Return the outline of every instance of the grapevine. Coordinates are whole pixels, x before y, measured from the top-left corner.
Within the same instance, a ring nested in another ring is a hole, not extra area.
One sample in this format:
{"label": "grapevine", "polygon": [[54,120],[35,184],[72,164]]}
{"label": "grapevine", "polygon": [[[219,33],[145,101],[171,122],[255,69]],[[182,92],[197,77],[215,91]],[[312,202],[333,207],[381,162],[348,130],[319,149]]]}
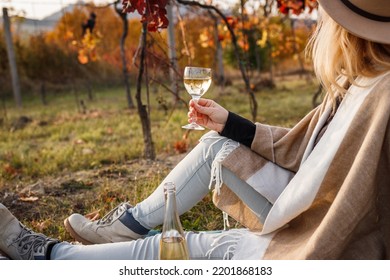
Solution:
{"label": "grapevine", "polygon": [[127,13],[132,13],[136,11],[141,15],[141,22],[144,23],[146,22],[147,24],[148,31],[154,32],[160,29],[168,28],[167,27],[169,23],[167,16],[167,11],[165,6],[169,4],[169,0],[122,0],[123,11]]}

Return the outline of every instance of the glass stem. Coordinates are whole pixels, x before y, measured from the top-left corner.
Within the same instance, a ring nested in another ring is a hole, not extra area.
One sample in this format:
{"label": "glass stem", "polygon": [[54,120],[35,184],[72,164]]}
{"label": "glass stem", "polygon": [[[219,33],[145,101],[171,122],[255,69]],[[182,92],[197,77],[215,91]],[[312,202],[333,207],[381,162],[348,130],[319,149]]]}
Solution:
{"label": "glass stem", "polygon": [[[191,124],[196,125],[197,117],[197,113],[195,110],[195,114],[191,119]],[[198,103],[199,98],[192,98],[194,102]]]}

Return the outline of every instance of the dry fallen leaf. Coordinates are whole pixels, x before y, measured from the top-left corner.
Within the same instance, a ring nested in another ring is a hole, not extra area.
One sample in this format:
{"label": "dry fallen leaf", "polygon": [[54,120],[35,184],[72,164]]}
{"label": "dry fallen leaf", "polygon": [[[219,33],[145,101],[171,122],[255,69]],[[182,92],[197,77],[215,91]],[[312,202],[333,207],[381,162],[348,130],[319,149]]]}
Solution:
{"label": "dry fallen leaf", "polygon": [[85,141],[81,139],[78,139],[74,141],[74,144],[84,144],[85,142]]}
{"label": "dry fallen leaf", "polygon": [[38,222],[32,222],[33,225],[40,231],[42,231],[46,229],[50,226],[51,222],[48,220],[44,220],[46,221]]}
{"label": "dry fallen leaf", "polygon": [[93,221],[97,220],[100,216],[99,212],[100,210],[99,208],[98,210],[91,212],[85,215],[85,217]]}
{"label": "dry fallen leaf", "polygon": [[29,196],[31,197],[20,197],[19,200],[26,202],[33,202],[38,200],[40,198],[33,196]]}

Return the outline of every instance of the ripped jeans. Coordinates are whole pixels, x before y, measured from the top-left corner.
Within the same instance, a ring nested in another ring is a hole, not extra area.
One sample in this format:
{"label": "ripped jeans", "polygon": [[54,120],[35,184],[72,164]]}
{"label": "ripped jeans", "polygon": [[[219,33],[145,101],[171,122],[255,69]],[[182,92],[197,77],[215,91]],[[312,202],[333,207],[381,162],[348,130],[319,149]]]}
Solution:
{"label": "ripped jeans", "polygon": [[[176,184],[177,207],[179,214],[185,213],[209,193],[212,181],[216,181],[217,188],[223,181],[254,213],[263,223],[272,206],[270,202],[245,182],[218,163],[239,144],[214,132],[210,132],[202,138],[200,142],[168,175],[151,195],[131,209],[134,218],[143,226],[150,229],[162,224],[164,217],[164,210],[165,204],[163,190],[163,183],[171,181]],[[55,245],[51,254],[52,259],[158,259],[159,243],[159,234],[146,238],[128,242],[84,246],[80,245],[72,245],[65,242]],[[216,232],[203,232],[199,233],[187,232],[187,241],[191,259],[231,259],[234,255],[234,247],[238,235],[247,230],[243,229]]]}

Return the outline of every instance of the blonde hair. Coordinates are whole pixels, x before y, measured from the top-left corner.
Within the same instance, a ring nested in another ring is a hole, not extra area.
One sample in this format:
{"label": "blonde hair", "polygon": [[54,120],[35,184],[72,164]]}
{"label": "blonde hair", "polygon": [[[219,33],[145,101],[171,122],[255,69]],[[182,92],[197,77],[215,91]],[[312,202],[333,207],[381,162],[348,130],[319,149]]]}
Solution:
{"label": "blonde hair", "polygon": [[343,82],[356,85],[355,78],[359,76],[373,77],[390,70],[390,45],[372,42],[358,37],[350,33],[334,21],[323,9],[319,8],[320,15],[317,27],[309,41],[306,49],[307,53],[313,60],[315,73],[317,77],[321,82],[327,93],[335,106],[336,98],[343,97],[348,89]]}

